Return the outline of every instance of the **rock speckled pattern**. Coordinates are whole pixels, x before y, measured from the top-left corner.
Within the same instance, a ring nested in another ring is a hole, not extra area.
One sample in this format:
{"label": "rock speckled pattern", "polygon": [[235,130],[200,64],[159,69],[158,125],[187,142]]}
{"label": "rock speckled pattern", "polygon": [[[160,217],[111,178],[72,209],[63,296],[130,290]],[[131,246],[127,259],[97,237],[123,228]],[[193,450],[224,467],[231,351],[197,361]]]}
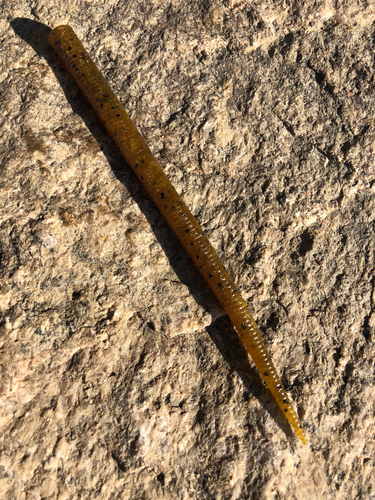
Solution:
{"label": "rock speckled pattern", "polygon": [[[375,382],[375,160],[374,1],[354,0],[339,2],[326,0],[161,2],[78,0],[70,2],[10,0],[1,7],[0,138],[0,329],[1,375],[0,410],[0,496],[6,500],[147,499],[218,500],[253,499],[375,499]],[[309,437],[309,446],[300,445],[266,390],[226,316],[78,90],[47,43],[49,28],[69,23],[86,46],[148,142],[152,151],[207,233],[248,302]]]}

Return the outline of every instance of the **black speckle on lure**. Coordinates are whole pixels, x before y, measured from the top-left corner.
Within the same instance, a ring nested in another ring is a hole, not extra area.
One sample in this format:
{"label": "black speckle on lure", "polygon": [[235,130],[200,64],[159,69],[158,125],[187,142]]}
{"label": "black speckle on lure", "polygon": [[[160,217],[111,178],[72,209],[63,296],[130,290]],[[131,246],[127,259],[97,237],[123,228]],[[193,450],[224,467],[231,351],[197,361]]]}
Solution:
{"label": "black speckle on lure", "polygon": [[226,269],[197,222],[170,182],[121,104],[71,28],[67,26],[59,26],[52,30],[50,37],[50,43],[94,109],[126,160],[140,180],[193,261],[223,306],[235,327],[240,337],[251,356],[268,388],[300,439],[305,445],[308,439],[301,428],[299,420],[288,398],[258,329],[245,301],[242,297]]}

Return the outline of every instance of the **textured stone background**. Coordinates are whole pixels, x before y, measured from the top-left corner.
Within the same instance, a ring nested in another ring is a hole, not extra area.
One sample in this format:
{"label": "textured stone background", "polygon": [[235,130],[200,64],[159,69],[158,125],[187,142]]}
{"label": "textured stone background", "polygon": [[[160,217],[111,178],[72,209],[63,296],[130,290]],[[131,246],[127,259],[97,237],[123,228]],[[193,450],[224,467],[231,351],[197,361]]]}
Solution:
{"label": "textured stone background", "polygon": [[[147,1],[135,0],[86,1],[8,0],[1,4],[0,34],[1,38],[0,314],[1,380],[0,405],[0,497],[6,499],[177,499],[375,499],[374,443],[375,277],[374,61],[375,7],[372,0]],[[169,176],[207,232],[251,306],[278,369],[298,411],[311,443],[306,448],[298,443],[269,396],[225,315],[118,152],[46,41],[49,26],[71,24],[119,96]]]}

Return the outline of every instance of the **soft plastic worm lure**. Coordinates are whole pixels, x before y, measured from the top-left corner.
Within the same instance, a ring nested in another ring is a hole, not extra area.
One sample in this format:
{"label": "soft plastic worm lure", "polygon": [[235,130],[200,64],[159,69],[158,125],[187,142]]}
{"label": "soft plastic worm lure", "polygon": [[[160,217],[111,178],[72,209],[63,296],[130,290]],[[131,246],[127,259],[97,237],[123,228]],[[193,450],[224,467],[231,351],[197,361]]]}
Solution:
{"label": "soft plastic worm lure", "polygon": [[70,26],[59,26],[52,30],[50,37],[50,43],[92,106],[120,150],[126,161],[134,171],[193,261],[225,309],[270,391],[302,442],[306,444],[307,439],[283,386],[246,302],[242,297],[220,259],[208,240],[200,226],[170,182],[121,104]]}

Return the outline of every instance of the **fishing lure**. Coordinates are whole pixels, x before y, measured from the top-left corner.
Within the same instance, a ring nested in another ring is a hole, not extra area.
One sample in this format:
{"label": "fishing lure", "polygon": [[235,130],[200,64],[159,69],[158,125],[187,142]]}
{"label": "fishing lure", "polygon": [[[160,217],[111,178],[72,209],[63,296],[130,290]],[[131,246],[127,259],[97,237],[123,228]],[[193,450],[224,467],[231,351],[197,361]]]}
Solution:
{"label": "fishing lure", "polygon": [[255,322],[246,303],[226,269],[198,223],[172,185],[123,107],[70,26],[59,26],[52,30],[49,41],[71,75],[87,98],[124,157],[144,186],[152,199],[215,294],[233,323],[235,328],[271,393],[300,439],[306,445],[307,439],[275,368]]}

